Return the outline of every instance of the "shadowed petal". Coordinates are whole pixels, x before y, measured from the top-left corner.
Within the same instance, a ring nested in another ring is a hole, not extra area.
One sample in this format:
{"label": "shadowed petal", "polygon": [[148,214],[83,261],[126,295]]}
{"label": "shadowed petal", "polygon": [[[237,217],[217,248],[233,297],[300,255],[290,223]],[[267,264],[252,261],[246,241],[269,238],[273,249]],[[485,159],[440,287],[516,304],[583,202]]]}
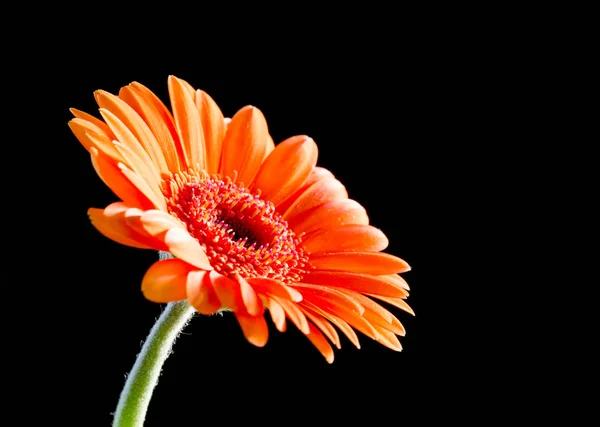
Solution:
{"label": "shadowed petal", "polygon": [[194,267],[178,259],[166,259],[154,263],[147,271],[142,280],[142,291],[144,295],[148,300],[159,303],[166,303],[185,299],[187,295],[186,288],[187,275]]}
{"label": "shadowed petal", "polygon": [[212,278],[218,275],[215,271],[199,271],[190,271],[187,276],[186,287],[188,302],[200,313],[206,315],[214,314],[220,309],[222,305],[212,285]]}

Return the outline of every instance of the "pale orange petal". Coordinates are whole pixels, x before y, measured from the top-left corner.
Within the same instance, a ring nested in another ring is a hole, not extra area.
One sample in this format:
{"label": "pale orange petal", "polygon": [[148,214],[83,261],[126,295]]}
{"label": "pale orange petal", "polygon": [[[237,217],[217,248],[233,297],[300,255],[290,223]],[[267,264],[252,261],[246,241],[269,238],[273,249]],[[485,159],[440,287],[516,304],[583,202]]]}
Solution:
{"label": "pale orange petal", "polygon": [[115,194],[119,198],[127,205],[131,207],[138,207],[142,209],[151,209],[157,206],[154,201],[139,190],[138,187],[127,178],[116,164],[105,156],[99,153],[95,147],[91,147],[91,154],[92,164],[98,175],[102,180]]}
{"label": "pale orange petal", "polygon": [[302,306],[298,306],[303,312],[310,322],[311,322],[320,329],[327,338],[339,349],[341,348],[341,344],[338,333],[332,325],[325,319],[321,316],[316,314],[308,308]]}
{"label": "pale orange petal", "polygon": [[310,333],[306,335],[311,342],[319,351],[325,358],[328,363],[333,363],[334,359],[334,353],[332,347],[317,327],[309,323]]}
{"label": "pale orange petal", "polygon": [[375,330],[376,330],[378,335],[376,341],[395,351],[402,352],[402,346],[395,334],[377,325],[374,325]]}
{"label": "pale orange petal", "polygon": [[[164,241],[168,248],[170,253],[179,258],[203,270],[211,270],[213,269],[204,249],[195,238],[194,238],[185,230],[178,228],[171,228],[165,233]],[[142,216],[142,223],[146,219]]]}
{"label": "pale orange petal", "polygon": [[334,325],[338,327],[346,336],[355,347],[359,349],[361,348],[359,340],[357,335],[350,325],[342,319],[322,309],[318,306],[304,300],[301,304],[302,307],[309,309],[319,315],[330,321]]}
{"label": "pale orange petal", "polygon": [[410,288],[408,284],[404,278],[397,274],[388,274],[380,276],[383,278],[390,281],[400,287],[408,291],[410,290]]}
{"label": "pale orange petal", "polygon": [[337,287],[361,293],[367,293],[381,295],[388,297],[397,298],[404,296],[406,291],[379,277],[370,275],[346,272],[311,271],[304,275],[303,281],[306,283],[322,285],[335,288]]}
{"label": "pale orange petal", "polygon": [[133,231],[127,224],[125,218],[125,213],[128,208],[123,202],[118,202],[110,205],[105,209],[89,208],[88,215],[92,223],[103,235],[116,242],[124,245],[138,248],[149,249],[153,248],[143,237]]}
{"label": "pale orange petal", "polygon": [[236,312],[234,313],[246,338],[250,343],[258,347],[262,347],[268,342],[268,326],[263,316],[250,316],[243,313]]}
{"label": "pale orange petal", "polygon": [[148,188],[153,192],[156,199],[161,199],[164,197],[160,188],[160,181],[153,167],[140,158],[125,145],[113,140],[113,144],[121,156],[125,158],[127,167],[142,178],[146,183]]}
{"label": "pale orange petal", "polygon": [[201,90],[197,90],[195,94],[195,104],[199,112],[206,150],[206,169],[209,174],[218,174],[221,159],[222,147],[225,131],[224,117],[218,106],[212,98],[205,92]]}
{"label": "pale orange petal", "polygon": [[180,165],[179,159],[184,159],[183,151],[171,112],[154,93],[140,83],[134,82],[120,90],[119,96],[135,109],[144,120],[155,136],[161,148],[170,171],[175,172],[185,169],[185,165]]}
{"label": "pale orange petal", "polygon": [[78,110],[74,108],[69,108],[70,112],[78,119],[88,122],[95,127],[100,129],[103,133],[107,135],[110,140],[116,139],[114,135],[106,123],[99,119],[85,112]]}
{"label": "pale orange petal", "polygon": [[294,202],[283,215],[283,218],[288,221],[293,221],[296,216],[301,214],[323,204],[334,200],[345,199],[349,196],[344,186],[336,178],[325,178],[316,182],[312,185],[301,195]]}
{"label": "pale orange petal", "polygon": [[288,225],[293,229],[296,234],[309,233],[318,229],[333,228],[349,224],[354,224],[369,225],[369,219],[365,209],[357,202],[351,199],[341,199],[328,202],[310,210],[306,211],[302,214],[297,215],[288,221]]}
{"label": "pale orange petal", "polygon": [[293,303],[288,300],[281,298],[273,297],[282,307],[286,313],[287,317],[294,323],[299,330],[305,334],[308,334],[310,330],[308,324],[308,322],[305,316],[295,303]]}
{"label": "pale orange petal", "polygon": [[221,176],[234,178],[234,171],[237,171],[237,181],[249,185],[253,180],[267,155],[268,137],[267,123],[261,111],[256,108],[251,106],[247,106],[238,111],[234,116],[229,124],[223,141],[222,154],[219,172]]}
{"label": "pale orange petal", "polygon": [[71,120],[68,124],[74,134],[87,151],[91,152],[91,147],[94,147],[103,154],[117,161],[125,161],[115,148],[112,142],[113,138],[101,129],[90,122],[77,118]]}
{"label": "pale orange petal", "polygon": [[378,252],[384,250],[388,245],[389,241],[382,231],[370,225],[366,225],[348,224],[343,226],[331,229],[325,229],[314,232],[303,238],[303,245],[306,251],[310,253],[351,251],[358,252]]}
{"label": "pale orange petal", "polygon": [[296,290],[275,279],[263,278],[248,278],[247,281],[259,294],[270,295],[296,302],[300,302],[302,299],[302,294]]}
{"label": "pale orange petal", "polygon": [[169,172],[167,164],[160,145],[151,130],[136,111],[122,99],[105,91],[100,90],[95,93],[97,104],[102,108],[111,111],[132,133],[149,156],[152,162],[160,173],[164,173]]}
{"label": "pale orange petal", "polygon": [[218,297],[212,285],[212,278],[217,276],[218,273],[211,271],[190,271],[187,276],[186,287],[186,292],[188,301],[200,314],[209,315],[216,313],[222,306],[221,302]]}
{"label": "pale orange petal", "polygon": [[348,310],[362,316],[365,308],[359,303],[353,297],[334,288],[320,285],[311,285],[298,283],[293,285],[295,288],[299,289],[303,296],[303,300],[307,300],[314,303],[317,298],[321,304],[316,304],[318,305],[325,304],[332,307],[339,306],[343,306]]}
{"label": "pale orange petal", "polygon": [[261,198],[271,202],[276,206],[296,192],[306,181],[317,161],[318,151],[315,142],[309,137],[302,135],[289,138],[278,145],[270,155],[266,158],[250,188],[252,190],[261,190]]}
{"label": "pale orange petal", "polygon": [[293,203],[309,188],[316,182],[322,179],[329,178],[334,178],[333,174],[326,169],[321,167],[315,166],[312,170],[306,182],[291,196],[276,207],[278,212],[282,214],[286,212]]}
{"label": "pale orange petal", "polygon": [[126,177],[128,181],[136,187],[146,198],[152,202],[153,206],[157,208],[162,210],[166,210],[166,204],[165,200],[163,196],[158,196],[155,190],[152,189],[148,183],[143,177],[138,174],[134,172],[125,165],[121,163],[116,164],[122,175]]}
{"label": "pale orange petal", "polygon": [[173,76],[169,76],[168,81],[168,87],[173,114],[185,157],[187,167],[202,170],[206,168],[205,158],[206,160],[204,140],[200,118],[194,101],[194,97],[185,86],[187,83]]}
{"label": "pale orange petal", "polygon": [[365,293],[365,294],[381,300],[401,309],[402,310],[414,316],[415,314],[411,307],[401,298],[397,298],[384,296],[376,294]]}
{"label": "pale orange petal", "polygon": [[286,317],[285,312],[280,304],[273,299],[269,297],[265,298],[267,307],[271,316],[273,322],[276,328],[281,332],[285,332],[286,328],[286,320],[285,322]]}
{"label": "pale orange petal", "polygon": [[378,326],[382,328],[390,331],[398,335],[404,335],[405,331],[404,327],[396,317],[386,309],[371,299],[361,294],[355,292],[343,290],[343,292],[354,298],[366,309],[362,316],[374,326]]}
{"label": "pale orange petal", "polygon": [[322,252],[310,255],[310,264],[314,267],[319,270],[349,271],[359,273],[365,273],[377,275],[406,272],[410,270],[410,266],[403,260],[399,258],[389,254],[378,252]]}
{"label": "pale orange petal", "polygon": [[238,274],[236,274],[235,279],[240,286],[241,295],[243,303],[247,312],[250,316],[262,316],[264,313],[264,307],[257,294],[251,285],[243,278]]}
{"label": "pale orange petal", "polygon": [[165,259],[154,263],[147,271],[142,280],[142,291],[144,295],[148,300],[159,303],[166,303],[185,299],[187,295],[186,288],[186,284],[187,276],[193,267],[190,265],[178,259]]}
{"label": "pale orange petal", "polygon": [[220,274],[213,274],[211,277],[211,282],[217,296],[221,302],[222,306],[235,312],[246,312],[243,300],[241,294],[240,286],[238,282]]}

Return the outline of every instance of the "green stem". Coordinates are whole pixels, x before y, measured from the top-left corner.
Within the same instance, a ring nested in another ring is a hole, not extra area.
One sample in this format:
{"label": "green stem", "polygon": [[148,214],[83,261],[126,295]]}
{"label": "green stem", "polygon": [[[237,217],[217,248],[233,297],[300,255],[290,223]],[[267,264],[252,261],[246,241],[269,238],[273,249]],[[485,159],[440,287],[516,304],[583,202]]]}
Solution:
{"label": "green stem", "polygon": [[[138,427],[143,426],[151,396],[158,381],[162,366],[171,352],[172,345],[182,330],[187,324],[196,311],[185,301],[169,303],[151,330],[126,381],[125,385],[121,393],[113,421],[113,427]],[[168,257],[161,253],[161,259]]]}

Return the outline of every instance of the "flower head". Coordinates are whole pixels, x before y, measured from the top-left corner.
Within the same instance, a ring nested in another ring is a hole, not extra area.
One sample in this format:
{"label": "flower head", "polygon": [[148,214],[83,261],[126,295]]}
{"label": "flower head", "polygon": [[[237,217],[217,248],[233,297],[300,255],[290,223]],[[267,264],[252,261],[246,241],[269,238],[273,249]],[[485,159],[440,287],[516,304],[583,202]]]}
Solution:
{"label": "flower head", "polygon": [[382,252],[388,245],[387,237],[378,229],[370,225],[365,209],[356,201],[349,199],[345,187],[327,170],[317,166],[317,145],[308,136],[293,136],[275,146],[262,113],[252,105],[242,108],[230,120],[225,118],[216,103],[203,91],[194,89],[186,82],[171,75],[168,80],[171,111],[150,90],[136,82],[122,88],[117,96],[99,90],[95,94],[102,120],[72,108],[75,118],[68,123],[77,138],[89,152],[96,172],[120,200],[103,209],[90,208],[88,212],[92,223],[104,236],[124,245],[169,252],[175,258],[159,260],[150,267],[142,279],[142,293],[151,301],[162,303],[186,299],[200,313],[208,315],[224,309],[233,311],[248,342],[263,347],[268,337],[265,308],[278,330],[285,331],[288,320],[303,332],[330,363],[334,358],[331,344],[340,348],[339,329],[358,348],[357,330],[395,351],[402,348],[397,336],[406,333],[399,320],[376,300],[413,313],[406,303],[409,287],[399,274],[409,270],[408,264],[399,258]]}

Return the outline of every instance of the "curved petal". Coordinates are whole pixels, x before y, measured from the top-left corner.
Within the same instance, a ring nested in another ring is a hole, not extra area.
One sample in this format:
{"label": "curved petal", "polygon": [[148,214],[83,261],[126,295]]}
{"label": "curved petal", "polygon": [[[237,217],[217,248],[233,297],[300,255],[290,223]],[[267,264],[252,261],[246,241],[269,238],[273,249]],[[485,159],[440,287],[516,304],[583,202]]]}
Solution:
{"label": "curved petal", "polygon": [[179,137],[171,112],[153,92],[138,82],[134,82],[120,90],[119,96],[135,109],[144,120],[152,132],[160,146],[170,171],[177,172],[183,169],[187,169],[184,164],[180,165],[180,159],[184,160],[184,156]]}
{"label": "curved petal", "polygon": [[262,316],[264,313],[264,307],[257,294],[250,284],[243,278],[238,274],[234,277],[240,286],[241,295],[245,308],[247,312],[250,316]]}
{"label": "curved petal", "polygon": [[[399,298],[406,295],[406,291],[384,279],[379,277],[370,275],[345,272],[310,271],[302,278],[305,283],[322,285],[329,287],[340,288],[361,293],[375,294],[388,297]],[[305,299],[308,296],[304,295]]]}
{"label": "curved petal", "polygon": [[258,347],[262,347],[268,342],[268,327],[263,316],[250,316],[244,313],[234,312],[235,316],[238,321],[247,340],[252,344]]}
{"label": "curved petal", "polygon": [[302,301],[302,294],[296,290],[275,279],[263,278],[257,277],[259,278],[249,278],[245,280],[252,286],[257,293],[264,295],[269,295],[274,296],[295,302],[299,302]]}
{"label": "curved petal", "polygon": [[341,344],[338,333],[329,321],[303,306],[298,306],[303,312],[310,322],[311,322],[320,329],[323,334],[339,349],[341,348]]}
{"label": "curved petal", "polygon": [[308,334],[310,331],[307,319],[306,318],[303,313],[296,304],[287,300],[277,297],[273,297],[282,307],[286,314],[289,319],[296,325],[299,330],[305,334]]}
{"label": "curved petal", "polygon": [[106,123],[99,119],[85,112],[78,110],[74,108],[70,108],[69,110],[73,115],[76,118],[82,121],[88,122],[95,127],[101,130],[105,134],[107,135],[110,140],[116,139],[114,135]]}
{"label": "curved petal", "polygon": [[261,111],[253,106],[247,106],[238,111],[234,116],[228,126],[223,143],[219,175],[234,178],[234,172],[237,171],[237,181],[249,185],[253,180],[267,155],[268,139],[268,130],[266,121]]}
{"label": "curved petal", "polygon": [[78,118],[76,118],[69,121],[68,125],[76,137],[87,151],[91,152],[91,148],[94,147],[105,155],[116,161],[125,161],[123,157],[117,151],[112,142],[114,138],[99,127],[92,123]]}
{"label": "curved petal", "polygon": [[100,154],[96,148],[92,146],[91,151],[91,156],[92,164],[98,175],[102,180],[115,194],[119,198],[128,206],[133,207],[138,207],[141,209],[152,209],[159,206],[156,205],[157,202],[147,196],[139,190],[137,186],[128,179],[122,172],[121,168],[116,164],[105,156]]}
{"label": "curved petal", "polygon": [[334,353],[332,347],[317,327],[310,323],[309,322],[309,326],[310,332],[306,336],[317,349],[325,358],[328,363],[333,363],[334,359]]}
{"label": "curved petal", "polygon": [[142,280],[142,291],[144,295],[148,300],[159,303],[166,303],[185,299],[187,295],[186,284],[188,274],[194,267],[178,259],[165,259],[154,263],[147,271]]}
{"label": "curved petal", "polygon": [[348,310],[361,316],[364,313],[365,309],[357,300],[350,295],[339,290],[331,287],[320,285],[298,283],[293,286],[300,289],[303,296],[303,300],[306,300],[315,303],[315,299],[325,303],[330,306],[343,306]]}
{"label": "curved petal", "polygon": [[369,219],[365,209],[357,202],[351,199],[332,200],[302,214],[296,216],[292,219],[288,221],[289,226],[293,229],[296,234],[300,235],[304,233],[306,234],[319,229],[334,228],[348,224],[354,224],[369,225]]}
{"label": "curved petal", "polygon": [[128,208],[123,202],[118,202],[110,205],[105,209],[89,208],[88,215],[92,224],[101,234],[118,243],[128,246],[145,249],[152,249],[153,247],[146,240],[127,225],[125,218],[125,214]]}
{"label": "curved petal", "polygon": [[96,101],[101,108],[108,110],[112,113],[129,129],[146,152],[160,173],[167,173],[169,170],[164,156],[161,147],[150,129],[137,112],[121,98],[102,90],[95,91]]}
{"label": "curved petal", "polygon": [[348,198],[348,194],[344,186],[336,178],[325,178],[316,182],[312,185],[301,195],[294,202],[283,215],[283,219],[289,222],[294,221],[295,217],[303,213],[330,201]]}
{"label": "curved petal", "polygon": [[359,340],[357,335],[347,322],[340,318],[332,314],[327,312],[318,306],[304,300],[301,304],[302,307],[310,310],[316,314],[321,316],[329,321],[334,325],[338,327],[356,348],[360,349],[361,348]]}
{"label": "curved petal", "polygon": [[285,332],[286,328],[286,320],[285,322],[286,317],[285,312],[280,304],[271,298],[265,298],[265,301],[273,322],[276,328],[281,332]]}
{"label": "curved petal", "polygon": [[244,303],[241,294],[240,283],[227,277],[216,273],[211,275],[211,282],[218,298],[221,302],[223,308],[229,309],[235,312],[245,313],[246,312]]}
{"label": "curved petal", "polygon": [[401,298],[397,298],[384,296],[376,294],[366,293],[364,294],[378,299],[388,303],[414,316],[415,314],[411,307]]}
{"label": "curved petal", "polygon": [[398,352],[402,351],[402,346],[395,334],[377,325],[373,325],[378,335],[376,341],[393,350]]}
{"label": "curved petal", "polygon": [[222,147],[225,131],[224,116],[216,103],[207,93],[201,90],[197,90],[195,94],[195,104],[200,116],[201,125],[203,133],[206,150],[206,169],[209,174],[218,174],[221,159]]}
{"label": "curved petal", "polygon": [[378,252],[322,252],[310,255],[310,264],[318,270],[348,271],[358,273],[366,273],[376,275],[408,272],[411,267],[402,259],[386,253]]}
{"label": "curved petal", "polygon": [[200,119],[193,97],[193,92],[190,93],[187,82],[170,75],[168,81],[168,89],[175,122],[185,157],[185,163],[187,167],[202,170],[206,169],[204,137],[202,130]]}
{"label": "curved petal", "polygon": [[187,276],[186,285],[186,292],[188,301],[200,314],[209,315],[216,313],[222,306],[221,302],[218,297],[212,285],[212,278],[219,274],[213,271],[212,271],[190,271]]}
{"label": "curved petal", "polygon": [[319,166],[315,166],[312,170],[308,178],[304,184],[293,195],[289,197],[278,205],[276,205],[277,211],[282,214],[286,212],[293,203],[309,188],[316,182],[322,179],[327,178],[334,178],[333,174],[328,170]]}
{"label": "curved petal", "polygon": [[381,230],[369,225],[348,224],[337,228],[329,229],[323,229],[312,233],[304,238],[302,243],[306,251],[310,253],[351,251],[360,252],[378,252],[383,250],[388,246],[389,242],[386,236]]}
{"label": "curved petal", "polygon": [[317,161],[318,153],[317,145],[312,139],[304,135],[289,138],[276,146],[265,160],[251,186],[251,190],[260,190],[262,198],[270,201],[276,206],[296,192],[306,181]]}

